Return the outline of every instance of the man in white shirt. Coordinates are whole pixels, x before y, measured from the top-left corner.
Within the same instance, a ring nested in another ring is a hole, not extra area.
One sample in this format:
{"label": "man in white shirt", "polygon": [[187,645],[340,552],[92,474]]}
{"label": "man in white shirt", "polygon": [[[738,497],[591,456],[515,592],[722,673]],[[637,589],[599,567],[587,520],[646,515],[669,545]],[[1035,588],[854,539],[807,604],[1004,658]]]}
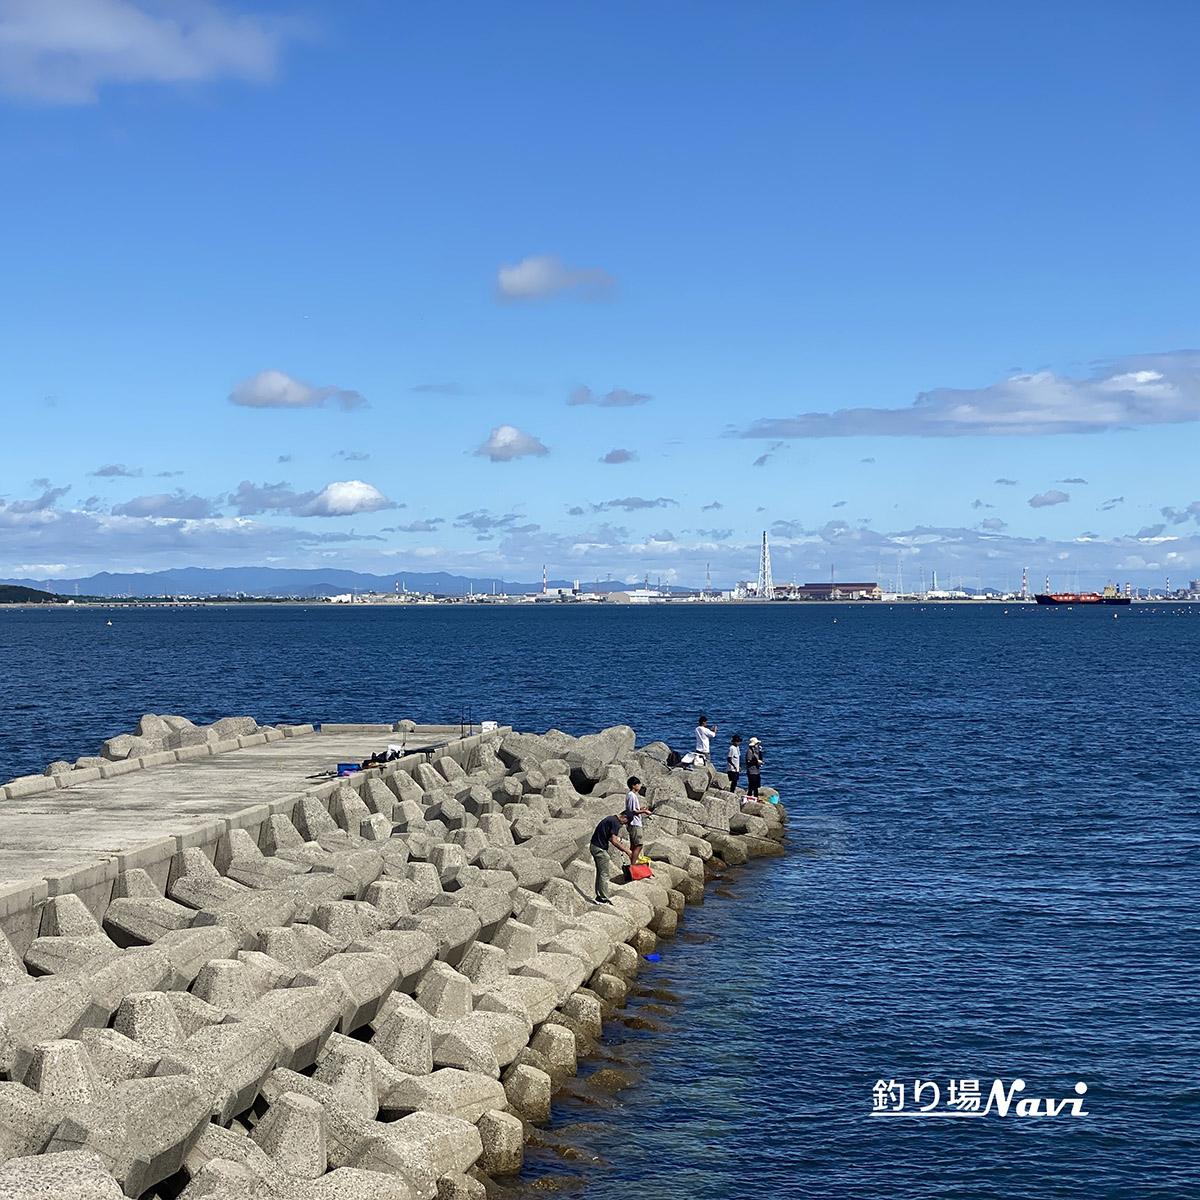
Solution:
{"label": "man in white shirt", "polygon": [[701,764],[710,762],[710,742],[717,732],[717,726],[708,727],[707,717],[702,713],[698,719],[698,725],[695,731],[696,742],[695,747],[695,762]]}

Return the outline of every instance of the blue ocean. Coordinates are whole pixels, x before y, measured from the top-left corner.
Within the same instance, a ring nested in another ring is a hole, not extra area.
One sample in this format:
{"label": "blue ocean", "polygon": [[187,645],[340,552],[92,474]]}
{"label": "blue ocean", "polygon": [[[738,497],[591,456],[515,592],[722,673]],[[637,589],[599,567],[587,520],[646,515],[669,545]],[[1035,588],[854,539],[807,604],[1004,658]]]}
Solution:
{"label": "blue ocean", "polygon": [[[863,1197],[1011,1200],[1200,1196],[1200,820],[1196,682],[1200,675],[1200,610],[1138,605],[1120,612],[991,606],[717,606],[355,609],[255,607],[0,612],[0,778],[87,753],[147,712],[179,712],[200,721],[247,712],[262,721],[494,719],[520,727],[584,732],[618,722],[684,749],[701,710],[727,734],[758,735],[766,746],[764,781],[779,788],[791,818],[787,857],[759,860],[715,885],[643,974],[631,1007],[608,1024],[602,1055],[584,1071],[618,1065],[636,1082],[609,1097],[563,1095],[545,1141],[570,1143],[572,1157],[532,1146],[526,1174],[563,1194],[602,1198]],[[985,1101],[995,1080],[1014,1097],[1006,1116],[949,1107],[977,1082]],[[1017,1115],[1019,1098],[1077,1099],[1084,1115]]]}

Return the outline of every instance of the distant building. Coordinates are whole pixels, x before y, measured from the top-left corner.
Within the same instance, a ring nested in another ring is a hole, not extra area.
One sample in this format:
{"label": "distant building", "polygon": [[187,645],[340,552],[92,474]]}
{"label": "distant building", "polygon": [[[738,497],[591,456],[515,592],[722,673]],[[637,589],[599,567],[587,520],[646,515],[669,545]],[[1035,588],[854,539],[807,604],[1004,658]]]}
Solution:
{"label": "distant building", "polygon": [[838,582],[836,583],[807,583],[801,586],[783,585],[776,587],[776,596],[806,600],[882,600],[883,594],[877,582]]}
{"label": "distant building", "polygon": [[647,588],[635,588],[619,591],[613,591],[606,594],[608,603],[629,604],[641,604],[663,602],[669,599],[669,593]]}
{"label": "distant building", "polygon": [[544,587],[541,592],[528,594],[535,603],[582,602],[595,602],[603,599],[605,594],[597,592],[586,592],[581,589],[580,580],[575,580],[572,587]]}
{"label": "distant building", "polygon": [[388,605],[417,602],[427,602],[435,599],[431,593],[420,594],[411,592],[406,592],[402,594],[389,592],[366,592],[362,593],[347,593],[324,596],[324,602],[335,604],[355,604]]}

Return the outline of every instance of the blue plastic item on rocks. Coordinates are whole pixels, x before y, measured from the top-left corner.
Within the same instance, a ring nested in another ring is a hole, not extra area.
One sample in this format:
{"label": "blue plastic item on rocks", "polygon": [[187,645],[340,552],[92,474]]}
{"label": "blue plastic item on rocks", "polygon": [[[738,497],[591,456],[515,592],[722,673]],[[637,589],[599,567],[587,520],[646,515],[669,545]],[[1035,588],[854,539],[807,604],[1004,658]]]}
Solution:
{"label": "blue plastic item on rocks", "polygon": [[651,953],[644,956],[647,962],[657,962],[661,961],[661,955],[657,953]]}
{"label": "blue plastic item on rocks", "polygon": [[337,763],[337,777],[344,777],[355,773],[360,769],[358,763]]}

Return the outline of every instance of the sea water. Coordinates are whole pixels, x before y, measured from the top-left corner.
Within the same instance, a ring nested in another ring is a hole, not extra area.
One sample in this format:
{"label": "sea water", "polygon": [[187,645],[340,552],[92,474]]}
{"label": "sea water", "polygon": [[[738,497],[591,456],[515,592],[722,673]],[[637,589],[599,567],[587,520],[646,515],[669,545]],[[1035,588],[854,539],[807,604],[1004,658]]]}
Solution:
{"label": "sea water", "polygon": [[[602,1108],[560,1098],[554,1116],[583,1155],[566,1161],[532,1148],[528,1174],[576,1175],[567,1193],[595,1197],[933,1197],[946,1200],[1200,1196],[1200,1038],[1197,1034],[1200,802],[1195,689],[1200,667],[1200,613],[1186,607],[1046,610],[1025,606],[698,605],[665,607],[407,608],[256,607],[0,612],[0,777],[39,770],[47,761],[90,753],[145,712],[179,712],[200,721],[246,712],[262,720],[473,719],[582,732],[621,722],[686,751],[699,711],[719,727],[718,746],[734,731],[765,741],[764,781],[778,786],[789,812],[789,854],[732,873],[644,971],[634,1013],[652,988],[676,998],[660,1030],[609,1022],[605,1048],[641,1076]],[[1007,1115],[951,1109],[947,1093],[973,1081],[1011,1096]],[[1017,1115],[1021,1096],[1082,1102],[1055,1115]]]}

